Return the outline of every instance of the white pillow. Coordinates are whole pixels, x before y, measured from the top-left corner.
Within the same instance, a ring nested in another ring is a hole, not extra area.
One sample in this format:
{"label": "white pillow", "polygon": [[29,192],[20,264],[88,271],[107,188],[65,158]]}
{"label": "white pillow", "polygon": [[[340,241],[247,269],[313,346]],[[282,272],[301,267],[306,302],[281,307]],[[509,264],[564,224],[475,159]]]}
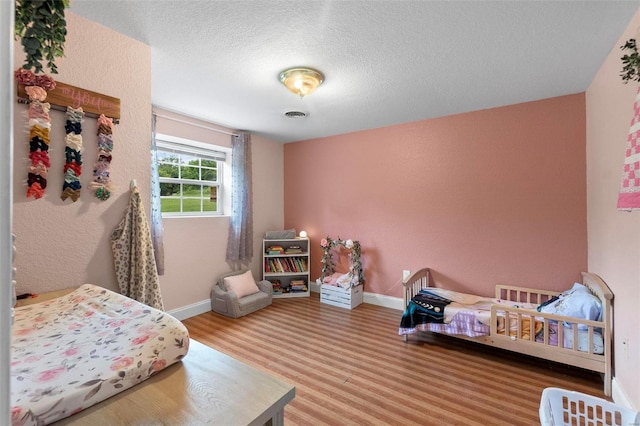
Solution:
{"label": "white pillow", "polygon": [[260,290],[256,284],[250,270],[248,270],[242,274],[230,276],[224,278],[224,284],[228,291],[233,291],[240,298],[252,294],[259,292]]}
{"label": "white pillow", "polygon": [[[575,283],[571,289],[559,294],[557,298],[549,303],[546,303],[540,306],[539,311],[567,316],[597,321],[601,321],[601,312],[602,308],[601,301],[594,295],[590,291],[587,287],[579,283]],[[586,326],[579,326],[580,329],[586,328]]]}

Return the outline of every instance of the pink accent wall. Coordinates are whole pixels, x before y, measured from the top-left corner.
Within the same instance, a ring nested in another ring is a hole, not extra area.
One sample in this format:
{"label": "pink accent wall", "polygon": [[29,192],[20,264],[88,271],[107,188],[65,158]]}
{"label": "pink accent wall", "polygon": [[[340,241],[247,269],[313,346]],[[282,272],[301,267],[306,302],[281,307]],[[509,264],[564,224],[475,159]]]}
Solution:
{"label": "pink accent wall", "polygon": [[[588,251],[588,262],[590,270],[600,275],[607,283],[614,294],[614,382],[613,393],[614,399],[620,399],[621,395],[640,411],[640,371],[637,367],[640,356],[640,333],[637,326],[640,321],[640,287],[640,212],[623,212],[617,210],[617,199],[621,182],[627,138],[633,113],[633,108],[638,82],[624,84],[619,76],[622,65],[620,59],[623,53],[619,48],[630,38],[637,38],[640,25],[640,10],[631,20],[627,28],[617,41],[586,92],[587,120],[587,147],[588,229],[589,240]],[[627,340],[626,350],[622,343]]]}
{"label": "pink accent wall", "polygon": [[433,268],[436,283],[456,290],[492,295],[495,283],[506,283],[562,290],[571,285],[587,267],[585,133],[585,95],[572,95],[324,138],[286,144],[284,150],[285,226],[306,230],[312,240],[312,279],[320,275],[320,239],[325,236],[358,239],[362,244],[366,282],[364,291],[401,298],[402,269],[414,270],[426,266]]}

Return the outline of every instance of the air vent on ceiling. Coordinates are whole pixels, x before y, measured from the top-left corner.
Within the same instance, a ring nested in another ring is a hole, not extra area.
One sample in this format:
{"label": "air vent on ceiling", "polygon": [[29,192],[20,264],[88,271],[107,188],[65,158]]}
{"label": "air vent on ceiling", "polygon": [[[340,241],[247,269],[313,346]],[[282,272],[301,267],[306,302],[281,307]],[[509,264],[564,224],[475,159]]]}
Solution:
{"label": "air vent on ceiling", "polygon": [[298,119],[302,119],[308,117],[309,114],[305,112],[301,111],[288,111],[283,114],[285,118]]}

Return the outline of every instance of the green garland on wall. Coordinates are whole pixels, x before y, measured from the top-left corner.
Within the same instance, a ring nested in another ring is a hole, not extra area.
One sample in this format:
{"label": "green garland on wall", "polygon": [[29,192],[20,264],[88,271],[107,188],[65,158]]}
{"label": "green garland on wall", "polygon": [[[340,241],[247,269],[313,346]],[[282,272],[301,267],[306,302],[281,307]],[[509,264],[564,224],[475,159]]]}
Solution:
{"label": "green garland on wall", "polygon": [[624,45],[619,47],[624,51],[628,50],[630,54],[624,54],[621,59],[623,65],[622,72],[620,75],[625,84],[630,81],[640,81],[640,54],[638,53],[636,40],[632,38],[627,41]]}
{"label": "green garland on wall", "polygon": [[20,38],[26,57],[23,68],[28,70],[33,69],[35,73],[42,73],[44,61],[51,73],[56,75],[57,69],[54,63],[56,58],[64,56],[64,45],[67,33],[65,15],[65,9],[69,7],[70,0],[15,0],[15,38]]}

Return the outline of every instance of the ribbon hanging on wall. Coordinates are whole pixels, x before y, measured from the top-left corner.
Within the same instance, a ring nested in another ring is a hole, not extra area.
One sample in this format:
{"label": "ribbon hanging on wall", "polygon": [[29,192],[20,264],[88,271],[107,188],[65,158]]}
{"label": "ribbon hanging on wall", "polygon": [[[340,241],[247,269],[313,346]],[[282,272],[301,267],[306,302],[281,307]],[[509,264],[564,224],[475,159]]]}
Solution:
{"label": "ribbon hanging on wall", "polygon": [[66,134],[65,141],[66,142],[65,151],[66,162],[64,168],[64,180],[61,197],[64,202],[69,197],[73,202],[77,201],[80,195],[81,187],[80,178],[82,167],[81,151],[83,142],[81,133],[82,129],[81,124],[84,113],[82,108],[75,109],[71,107],[67,107],[67,119],[65,127]]}

